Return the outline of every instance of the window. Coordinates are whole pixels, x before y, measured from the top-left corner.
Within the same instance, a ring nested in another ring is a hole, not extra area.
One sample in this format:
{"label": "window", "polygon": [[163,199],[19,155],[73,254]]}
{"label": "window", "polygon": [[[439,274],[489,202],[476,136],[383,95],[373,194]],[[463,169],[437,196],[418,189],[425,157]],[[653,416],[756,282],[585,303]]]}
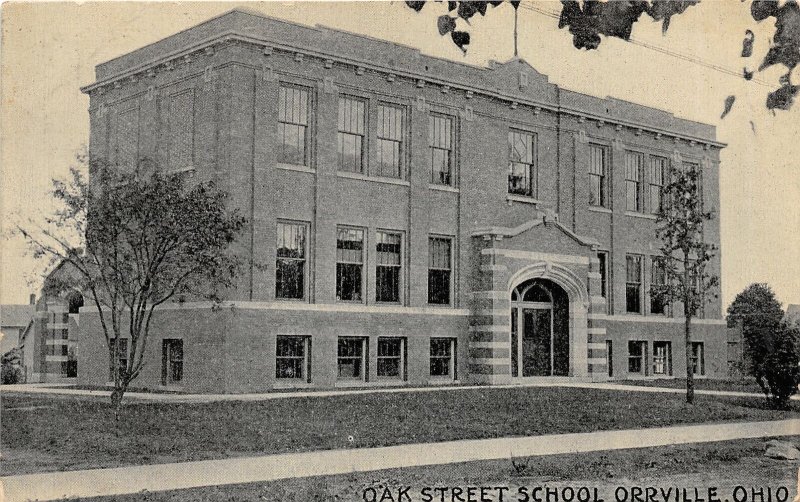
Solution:
{"label": "window", "polygon": [[338,115],[338,146],[339,170],[358,173],[363,173],[365,122],[365,101],[353,98],[340,97]]}
{"label": "window", "polygon": [[166,385],[180,383],[183,377],[183,340],[179,339],[164,339],[162,342],[162,385]]}
{"label": "window", "polygon": [[287,299],[303,299],[305,295],[306,242],[306,224],[300,223],[278,222],[277,226],[276,263],[276,298]]}
{"label": "window", "polygon": [[431,183],[436,184],[449,185],[453,185],[453,152],[452,148],[453,140],[453,122],[451,117],[440,115],[429,115],[429,121],[428,134],[431,159]]}
{"label": "window", "polygon": [[626,211],[641,212],[642,208],[642,173],[644,158],[641,153],[633,152],[626,152]]}
{"label": "window", "polygon": [[366,359],[365,359],[367,339],[359,337],[340,337],[338,340],[338,379],[366,381]]}
{"label": "window", "polygon": [[613,377],[613,344],[612,340],[606,340],[606,347],[607,369],[607,373],[609,377]]}
{"label": "window", "polygon": [[691,359],[692,371],[693,375],[698,376],[705,375],[704,360],[704,346],[703,342],[692,342],[691,347],[692,352]]}
{"label": "window", "polygon": [[597,257],[599,261],[599,269],[601,285],[600,286],[600,293],[602,297],[607,298],[608,286],[608,252],[598,252]]}
{"label": "window", "polygon": [[400,298],[401,256],[401,243],[402,239],[401,234],[381,231],[377,231],[376,242],[377,263],[376,268],[376,302],[399,302]]}
{"label": "window", "polygon": [[336,290],[337,300],[344,301],[362,301],[363,273],[362,275],[363,265],[364,233],[363,229],[347,227],[338,227],[337,244]]}
{"label": "window", "polygon": [[663,208],[663,190],[665,183],[666,168],[667,164],[667,159],[660,157],[651,157],[650,162],[649,190],[650,214],[660,214]]}
{"label": "window", "polygon": [[276,342],[276,379],[299,380],[310,382],[310,338],[302,336],[278,336]]}
{"label": "window", "polygon": [[641,313],[641,293],[642,271],[642,257],[639,255],[626,255],[626,312],[631,313]]}
{"label": "window", "polygon": [[440,378],[444,378],[452,380],[456,379],[455,349],[456,345],[456,340],[452,338],[430,338],[430,373],[431,377]]}
{"label": "window", "polygon": [[406,362],[405,347],[405,338],[382,338],[378,338],[377,373],[378,377],[394,378],[402,380],[406,380],[405,360]]}
{"label": "window", "polygon": [[[666,285],[666,265],[663,257],[652,257],[651,278],[651,289],[658,290],[660,286]],[[664,298],[657,297],[650,296],[650,310],[651,314],[665,314],[667,303]]]}
{"label": "window", "polygon": [[647,342],[641,341],[628,341],[628,372],[630,373],[646,375],[646,366],[645,362],[646,360]]}
{"label": "window", "polygon": [[590,155],[589,176],[589,203],[594,206],[607,207],[607,158],[606,150],[603,146],[597,145],[590,145],[589,151]]}
{"label": "window", "polygon": [[[122,376],[127,369],[128,361],[128,339],[124,338],[119,338],[119,347],[118,364],[120,377]],[[110,351],[114,353],[117,339],[111,339],[109,342]],[[114,369],[112,365],[109,369],[109,380],[114,381]]]}
{"label": "window", "polygon": [[508,186],[508,193],[534,197],[537,191],[537,184],[535,162],[535,139],[533,134],[513,130],[509,132],[509,163]]}
{"label": "window", "polygon": [[428,304],[450,304],[451,278],[451,239],[444,237],[429,237],[429,259],[428,282]]}
{"label": "window", "polygon": [[403,109],[395,106],[380,104],[378,108],[377,131],[377,147],[378,175],[386,177],[403,178],[404,174],[403,157],[403,145],[404,125]]}
{"label": "window", "polygon": [[169,130],[168,143],[168,164],[173,170],[191,167],[193,163],[194,115],[194,91],[190,89],[171,96],[168,107],[168,126]]}
{"label": "window", "polygon": [[672,375],[671,343],[663,341],[657,341],[653,343],[653,375]]}
{"label": "window", "polygon": [[308,89],[299,87],[281,85],[279,92],[278,115],[278,133],[279,137],[278,154],[278,162],[282,163],[308,166],[309,162],[308,154],[309,136],[308,126],[309,122],[309,98],[310,94]]}

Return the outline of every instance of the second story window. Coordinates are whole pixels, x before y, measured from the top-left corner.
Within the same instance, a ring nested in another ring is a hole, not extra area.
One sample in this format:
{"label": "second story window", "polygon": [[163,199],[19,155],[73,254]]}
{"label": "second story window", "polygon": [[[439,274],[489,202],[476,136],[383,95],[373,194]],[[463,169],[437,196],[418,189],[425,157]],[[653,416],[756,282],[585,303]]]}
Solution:
{"label": "second story window", "polygon": [[278,133],[279,139],[277,156],[280,163],[308,166],[309,162],[308,148],[309,142],[309,133],[308,129],[309,119],[309,91],[305,88],[289,86],[281,86],[279,92],[278,115]]}
{"label": "second story window", "polygon": [[429,244],[428,294],[428,303],[445,305],[450,304],[451,280],[451,274],[452,270],[451,261],[451,239],[444,237],[429,237]]}
{"label": "second story window", "polygon": [[364,146],[365,124],[365,101],[353,98],[340,97],[338,115],[338,146],[339,170],[357,173],[362,173],[364,169]]}
{"label": "second story window", "polygon": [[378,231],[376,237],[377,241],[376,246],[377,263],[376,268],[376,302],[399,302],[400,298],[401,254],[401,234],[397,233]]}
{"label": "second story window", "polygon": [[429,123],[428,132],[431,163],[431,184],[453,185],[453,151],[452,147],[453,143],[453,131],[452,118],[447,116],[434,114],[429,116]]}
{"label": "second story window", "polygon": [[536,172],[534,156],[535,138],[533,134],[513,130],[509,132],[509,163],[508,186],[508,193],[521,195],[535,197],[537,189],[536,182]]}
{"label": "second story window", "polygon": [[638,255],[626,255],[626,312],[631,313],[641,313],[641,296],[642,274],[642,256]]}
{"label": "second story window", "polygon": [[348,227],[339,227],[337,231],[336,270],[336,296],[338,301],[362,301],[364,248],[364,233],[363,229]]}
{"label": "second story window", "polygon": [[660,157],[652,157],[650,161],[649,192],[649,200],[650,206],[649,210],[651,214],[660,214],[663,208],[663,190],[665,182],[667,159]]}
{"label": "second story window", "polygon": [[603,146],[597,145],[590,145],[589,150],[589,201],[590,205],[601,207],[608,207],[607,194],[607,155],[606,150]]}
{"label": "second story window", "polygon": [[404,174],[403,157],[403,110],[399,107],[381,104],[378,108],[377,131],[377,149],[378,175],[386,177],[403,178]]}
{"label": "second story window", "polygon": [[642,180],[643,154],[635,152],[626,152],[626,211],[641,212],[642,208]]}
{"label": "second story window", "polygon": [[277,227],[276,273],[276,298],[289,299],[303,299],[305,295],[306,236],[306,225],[301,223],[278,222]]}

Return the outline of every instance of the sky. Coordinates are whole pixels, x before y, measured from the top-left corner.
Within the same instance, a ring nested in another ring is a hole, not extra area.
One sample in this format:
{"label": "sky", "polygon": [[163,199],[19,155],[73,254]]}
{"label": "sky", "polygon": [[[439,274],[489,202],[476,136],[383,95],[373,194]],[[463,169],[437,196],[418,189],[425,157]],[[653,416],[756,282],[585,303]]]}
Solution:
{"label": "sky", "polygon": [[[751,282],[767,282],[783,304],[800,303],[800,106],[773,114],[765,109],[765,99],[786,69],[776,67],[760,73],[751,82],[641,45],[654,46],[738,72],[746,65],[752,70],[760,63],[775,29],[770,20],[756,24],[749,15],[749,2],[705,0],[675,18],[664,36],[660,24],[645,17],[634,25],[632,38],[637,44],[604,37],[598,51],[576,51],[569,32],[557,28],[557,20],[541,12],[559,13],[558,1],[523,2],[519,15],[519,56],[561,87],[601,97],[610,96],[673,112],[677,116],[716,125],[719,140],[730,145],[721,153],[720,208],[723,307]],[[94,81],[94,66],[240,6],[290,21],[345,30],[420,48],[423,53],[478,65],[513,57],[513,10],[507,3],[471,21],[472,42],[466,56],[436,29],[436,18],[446,10],[445,3],[430,3],[418,14],[399,2],[299,2],[195,3],[137,2],[35,3],[7,2],[2,5],[0,59],[0,208],[3,228],[0,303],[26,303],[29,294],[38,292],[37,274],[42,267],[26,254],[22,240],[6,235],[11,221],[39,217],[52,209],[48,194],[52,178],[65,177],[79,149],[88,143],[88,99],[78,88]],[[741,59],[741,41],[747,28],[755,32],[754,57]],[[724,99],[731,94],[737,96],[732,112],[720,120]],[[800,82],[800,71],[794,71],[793,84]]]}

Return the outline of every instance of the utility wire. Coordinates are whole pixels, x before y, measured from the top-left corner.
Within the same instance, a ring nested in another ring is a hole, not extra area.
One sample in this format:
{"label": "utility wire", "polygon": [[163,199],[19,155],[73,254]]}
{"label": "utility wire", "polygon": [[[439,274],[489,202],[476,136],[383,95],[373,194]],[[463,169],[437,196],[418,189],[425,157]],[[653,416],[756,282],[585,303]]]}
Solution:
{"label": "utility wire", "polygon": [[[743,73],[699,58],[668,49],[632,38],[628,40],[628,42],[635,45],[666,55],[702,66],[712,70],[732,76],[745,79]],[[561,19],[559,13],[524,3],[520,3],[520,7],[533,12],[555,19]],[[749,81],[767,87],[773,88],[775,86],[761,79],[754,78]]]}

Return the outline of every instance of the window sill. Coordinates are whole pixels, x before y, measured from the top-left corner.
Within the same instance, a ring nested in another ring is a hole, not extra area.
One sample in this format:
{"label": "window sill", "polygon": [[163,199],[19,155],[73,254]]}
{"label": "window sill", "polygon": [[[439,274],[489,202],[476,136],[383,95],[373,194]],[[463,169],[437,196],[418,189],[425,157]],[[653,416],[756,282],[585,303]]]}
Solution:
{"label": "window sill", "polygon": [[455,307],[451,304],[434,304],[428,303],[425,305],[429,308],[436,309],[452,309]]}
{"label": "window sill", "polygon": [[290,164],[278,163],[277,168],[291,171],[308,173],[312,174],[316,173],[316,169],[305,166]]}
{"label": "window sill", "polygon": [[590,206],[589,205],[588,210],[592,212],[601,213],[611,214],[612,210],[611,209],[599,206]]}
{"label": "window sill", "polygon": [[292,303],[299,304],[308,304],[309,302],[307,299],[303,298],[299,299],[293,298],[283,298],[275,297],[275,301],[278,302]]}
{"label": "window sill", "polygon": [[543,202],[530,196],[521,195],[517,194],[507,194],[506,199],[509,206],[512,206],[514,202],[530,204],[537,206]]}
{"label": "window sill", "polygon": [[428,187],[430,188],[428,189],[434,190],[455,193],[460,193],[460,189],[447,185],[442,185],[429,183]]}
{"label": "window sill", "polygon": [[336,173],[338,177],[352,179],[396,185],[403,186],[410,186],[410,182],[397,178],[393,178],[373,176],[357,173],[353,173],[344,171],[340,171]]}
{"label": "window sill", "polygon": [[655,221],[657,218],[656,216],[648,213],[635,212],[631,211],[627,211],[625,212],[626,216],[634,217],[638,218],[647,219]]}
{"label": "window sill", "polygon": [[339,388],[343,388],[364,387],[370,385],[371,383],[366,382],[363,380],[337,380],[334,385],[334,387]]}
{"label": "window sill", "polygon": [[436,386],[445,385],[457,385],[461,382],[448,377],[430,377],[428,381],[428,385]]}
{"label": "window sill", "polygon": [[366,386],[387,387],[393,387],[406,386],[408,385],[408,381],[400,379],[399,377],[382,377],[378,376],[377,380],[369,382],[365,384]]}

